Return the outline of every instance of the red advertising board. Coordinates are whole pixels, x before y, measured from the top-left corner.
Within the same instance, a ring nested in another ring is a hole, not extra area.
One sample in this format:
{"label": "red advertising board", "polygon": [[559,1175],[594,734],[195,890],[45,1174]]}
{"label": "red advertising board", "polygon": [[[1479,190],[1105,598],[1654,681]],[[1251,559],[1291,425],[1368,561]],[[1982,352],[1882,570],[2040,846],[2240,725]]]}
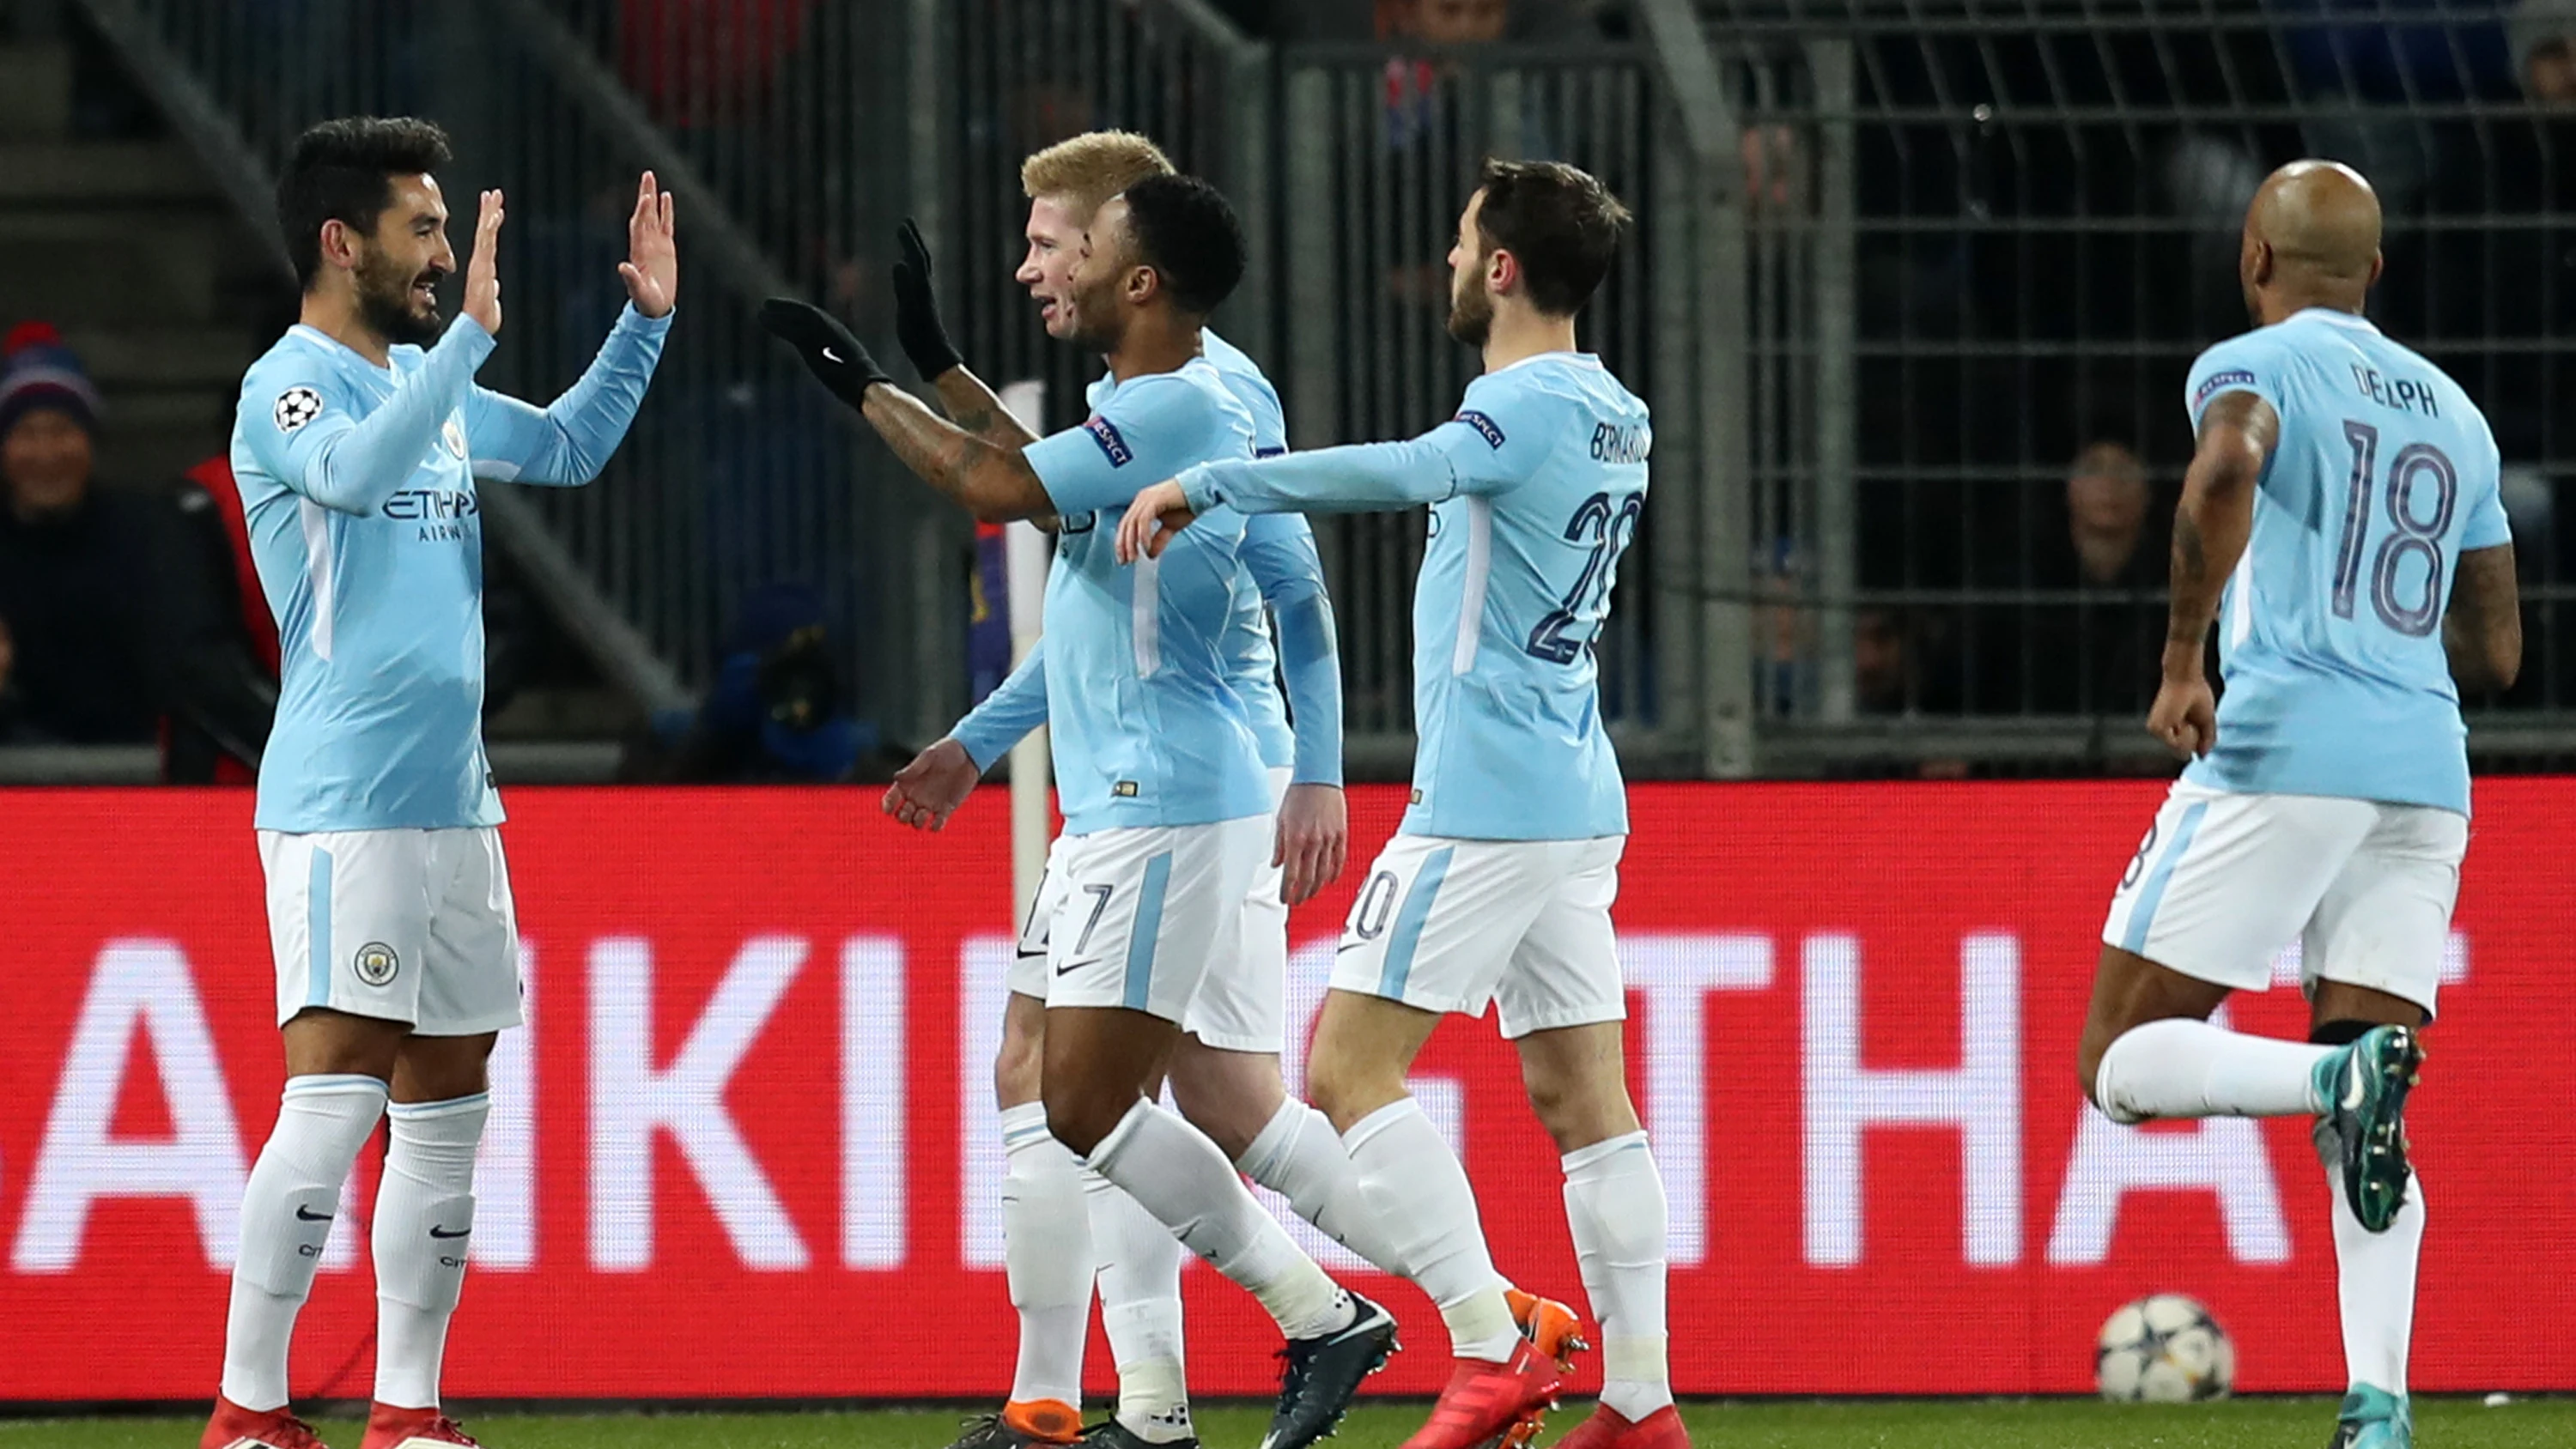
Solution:
{"label": "red advertising board", "polygon": [[[1641,786],[1618,911],[1631,996],[1631,1071],[1673,1198],[1672,1358],[1677,1385],[1691,1393],[2081,1392],[2100,1320],[2130,1296],[2170,1289],[2203,1298],[2238,1340],[2245,1389],[2340,1387],[2326,1181],[2298,1121],[2115,1128],[2082,1107],[2071,1066],[2103,906],[2158,798],[2154,784]],[[1003,799],[988,790],[939,837],[899,830],[859,791],[519,791],[505,833],[528,946],[532,1027],[504,1043],[468,1292],[446,1368],[454,1397],[997,1396],[1007,1385],[1013,1329],[998,1266],[998,1174],[988,1081],[1010,925]],[[258,866],[243,792],[0,793],[8,908],[0,975],[0,1400],[203,1399],[215,1383],[237,1195],[281,1086]],[[2576,781],[2484,784],[2439,1026],[2411,1129],[2431,1204],[2414,1372],[2419,1389],[2576,1387],[2576,1196],[2568,1191],[2576,1076],[2563,1002]],[[1501,1267],[1526,1285],[1580,1300],[1551,1154],[1489,1023],[1453,1021],[1433,1040],[1414,1085],[1463,1148]],[[343,1240],[329,1254],[295,1349],[297,1393],[365,1394],[373,1298],[362,1250]],[[1187,1274],[1192,1380],[1206,1394],[1270,1389],[1272,1332],[1246,1296],[1197,1267]],[[1331,1257],[1327,1263],[1398,1310],[1411,1344],[1374,1386],[1427,1393],[1444,1378],[1437,1318],[1420,1294]],[[1293,1022],[1310,1021],[1358,868],[1294,921]],[[2239,1027],[2302,1034],[2294,991],[2234,1002]],[[1401,792],[1354,793],[1360,858],[1392,829]],[[342,1226],[363,1225],[373,1171],[364,1167]]]}

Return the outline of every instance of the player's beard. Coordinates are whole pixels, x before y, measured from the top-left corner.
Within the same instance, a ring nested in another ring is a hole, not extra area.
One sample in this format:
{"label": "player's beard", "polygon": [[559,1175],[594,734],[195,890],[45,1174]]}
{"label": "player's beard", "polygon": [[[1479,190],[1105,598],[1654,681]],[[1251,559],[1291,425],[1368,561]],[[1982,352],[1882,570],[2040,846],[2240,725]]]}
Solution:
{"label": "player's beard", "polygon": [[355,280],[361,320],[373,331],[395,343],[428,345],[438,337],[442,318],[434,296],[425,305],[414,301],[413,288],[425,278],[435,281],[435,275],[400,266],[382,253],[372,253],[356,272]]}
{"label": "player's beard", "polygon": [[1494,313],[1491,295],[1482,286],[1483,271],[1481,265],[1477,271],[1453,278],[1452,307],[1447,320],[1447,330],[1453,338],[1470,347],[1482,349],[1489,339]]}

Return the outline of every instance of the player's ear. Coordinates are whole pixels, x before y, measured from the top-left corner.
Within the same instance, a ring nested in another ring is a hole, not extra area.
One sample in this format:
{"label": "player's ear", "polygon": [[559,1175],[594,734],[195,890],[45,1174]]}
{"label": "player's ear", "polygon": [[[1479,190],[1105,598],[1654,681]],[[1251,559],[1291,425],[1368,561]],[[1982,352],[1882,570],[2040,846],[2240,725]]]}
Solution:
{"label": "player's ear", "polygon": [[321,228],[319,252],[324,264],[342,267],[355,266],[358,239],[354,229],[338,218],[326,219]]}
{"label": "player's ear", "polygon": [[2368,282],[2369,286],[2375,287],[2381,277],[2384,267],[2384,256],[2381,252],[2374,250]]}
{"label": "player's ear", "polygon": [[1518,285],[1519,273],[1517,258],[1507,250],[1496,247],[1487,260],[1487,285],[1489,291],[1499,295],[1511,292]]}

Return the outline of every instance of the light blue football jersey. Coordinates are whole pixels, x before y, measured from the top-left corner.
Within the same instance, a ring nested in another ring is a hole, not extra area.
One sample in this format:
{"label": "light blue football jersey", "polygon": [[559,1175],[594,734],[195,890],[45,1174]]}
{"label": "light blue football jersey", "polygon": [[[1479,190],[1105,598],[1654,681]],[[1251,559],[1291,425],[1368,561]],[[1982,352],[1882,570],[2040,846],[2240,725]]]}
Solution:
{"label": "light blue football jersey", "polygon": [[1079,836],[1103,829],[1201,824],[1269,813],[1267,776],[1243,700],[1233,686],[1223,640],[1232,612],[1243,519],[1223,512],[1193,545],[1126,568],[1115,559],[1116,525],[1136,493],[1201,461],[1251,456],[1252,418],[1203,356],[1174,372],[1133,378],[1118,388],[1085,423],[1031,443],[1023,453],[1063,519],[1045,596],[1046,684],[1053,759],[1066,833]]}
{"label": "light blue football jersey", "polygon": [[1626,833],[1624,783],[1600,716],[1593,642],[1606,618],[1619,556],[1634,536],[1648,489],[1649,411],[1589,354],[1549,352],[1477,378],[1454,419],[1411,441],[1320,449],[1266,460],[1203,465],[1180,477],[1193,510],[1230,507],[1248,514],[1432,507],[1431,533],[1417,585],[1414,614],[1417,756],[1404,833],[1466,839],[1579,839]]}
{"label": "light blue football jersey", "polygon": [[[1229,662],[1229,677],[1244,700],[1265,767],[1291,769],[1293,783],[1342,784],[1342,711],[1335,627],[1314,533],[1301,514],[1276,514],[1246,518],[1233,609],[1221,647]],[[1030,731],[1047,722],[1044,640],[951,731],[980,769],[987,769]],[[1252,416],[1254,456],[1267,457],[1286,451],[1283,414],[1274,388],[1250,357],[1211,331],[1203,331],[1203,354]],[[1116,390],[1115,376],[1104,375],[1087,389],[1087,405],[1096,412]],[[1278,647],[1274,648],[1271,612],[1276,611]]]}
{"label": "light blue football jersey", "polygon": [[647,319],[627,308],[584,378],[544,411],[472,384],[494,341],[474,320],[459,316],[434,347],[394,346],[383,369],[318,330],[298,324],[248,370],[239,397],[229,457],[245,510],[254,562],[280,633],[282,677],[277,713],[259,773],[256,826],[283,832],[482,826],[502,820],[479,732],[483,697],[482,549],[476,476],[540,484],[579,484],[594,478],[630,424],[658,358],[670,318]]}
{"label": "light blue football jersey", "polygon": [[2195,432],[2210,401],[2231,391],[2253,392],[2278,413],[2281,433],[2257,489],[2250,543],[2226,587],[2220,621],[2223,689],[2216,744],[2183,777],[2223,790],[2344,797],[2469,811],[2465,732],[2440,628],[2459,553],[2511,542],[2499,495],[2499,452],[2483,415],[2452,378],[2357,315],[2312,309],[2209,348],[2192,367],[2185,398]]}

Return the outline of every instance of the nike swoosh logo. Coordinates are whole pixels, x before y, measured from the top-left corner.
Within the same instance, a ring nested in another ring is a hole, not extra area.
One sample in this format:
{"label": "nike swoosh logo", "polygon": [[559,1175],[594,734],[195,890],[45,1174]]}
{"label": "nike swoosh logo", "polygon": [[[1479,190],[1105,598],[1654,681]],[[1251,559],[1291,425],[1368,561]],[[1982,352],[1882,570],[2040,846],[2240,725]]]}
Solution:
{"label": "nike swoosh logo", "polygon": [[466,1238],[470,1233],[470,1229],[447,1231],[433,1225],[429,1230],[429,1235],[435,1239],[448,1240]]}
{"label": "nike swoosh logo", "polygon": [[296,1215],[299,1220],[310,1222],[328,1222],[334,1220],[335,1214],[315,1213],[304,1206],[299,1204],[296,1208]]}
{"label": "nike swoosh logo", "polygon": [[2363,1103],[2366,1096],[2366,1085],[2361,1064],[2357,1059],[2348,1070],[2348,1080],[2342,1103],[2343,1110],[2356,1111]]}
{"label": "nike swoosh logo", "polygon": [[844,361],[831,347],[827,346],[820,349],[822,356],[827,360],[837,364]]}
{"label": "nike swoosh logo", "polygon": [[1365,941],[1356,941],[1346,943],[1337,947],[1336,955],[1346,953],[1350,951],[1364,948],[1369,943]]}
{"label": "nike swoosh logo", "polygon": [[1103,958],[1091,958],[1071,963],[1056,968],[1055,975],[1061,976],[1082,968],[1097,964]]}

